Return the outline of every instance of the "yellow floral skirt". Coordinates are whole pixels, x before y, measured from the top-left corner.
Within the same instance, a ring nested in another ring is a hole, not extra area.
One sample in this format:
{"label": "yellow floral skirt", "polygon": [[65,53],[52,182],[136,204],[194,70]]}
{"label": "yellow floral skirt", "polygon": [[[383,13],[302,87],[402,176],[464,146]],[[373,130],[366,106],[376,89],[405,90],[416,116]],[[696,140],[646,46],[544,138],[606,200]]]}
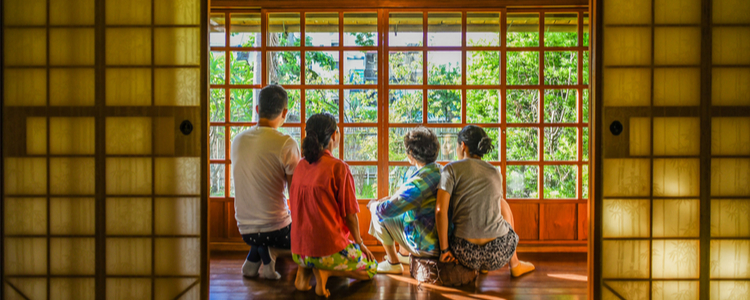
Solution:
{"label": "yellow floral skirt", "polygon": [[293,259],[299,266],[310,268],[315,268],[323,270],[349,271],[366,270],[371,279],[377,272],[378,261],[373,260],[371,261],[361,252],[359,244],[351,243],[343,250],[328,256],[322,257],[315,257],[292,254]]}

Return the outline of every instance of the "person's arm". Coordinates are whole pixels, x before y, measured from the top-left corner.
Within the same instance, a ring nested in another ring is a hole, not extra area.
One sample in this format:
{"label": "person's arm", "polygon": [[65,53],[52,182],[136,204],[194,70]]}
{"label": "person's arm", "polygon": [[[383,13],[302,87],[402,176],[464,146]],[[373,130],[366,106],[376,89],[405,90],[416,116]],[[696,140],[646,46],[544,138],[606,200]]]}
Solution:
{"label": "person's arm", "polygon": [[356,243],[360,245],[361,250],[369,260],[373,261],[375,258],[371,251],[365,246],[360,234],[358,217],[356,213],[346,214],[345,221],[347,226],[350,232]]}
{"label": "person's arm", "polygon": [[438,234],[440,251],[441,252],[440,261],[445,262],[452,262],[456,260],[449,248],[448,233],[449,224],[448,213],[450,202],[450,194],[442,189],[438,189],[437,193],[436,208],[435,212],[436,216],[436,222]]}
{"label": "person's arm", "polygon": [[399,189],[397,193],[385,201],[379,202],[376,208],[375,206],[377,215],[382,219],[391,218],[396,217],[416,208],[420,204],[418,203],[421,198],[422,192],[414,181],[406,184],[401,188]]}
{"label": "person's arm", "polygon": [[291,195],[291,185],[293,177],[293,174],[288,174],[287,176],[286,174],[287,185],[287,189],[289,194]]}
{"label": "person's arm", "polygon": [[300,151],[298,145],[294,139],[289,138],[282,147],[281,154],[281,158],[284,165],[284,169],[287,182],[287,189],[291,196],[291,185],[293,177],[293,173],[297,166],[300,160]]}
{"label": "person's arm", "polygon": [[374,256],[364,244],[359,229],[359,222],[357,214],[360,211],[356,196],[354,181],[348,166],[342,165],[334,171],[339,182],[339,187],[335,194],[340,216],[344,219],[345,223],[349,230],[351,236],[360,247],[361,250],[369,260],[375,260]]}

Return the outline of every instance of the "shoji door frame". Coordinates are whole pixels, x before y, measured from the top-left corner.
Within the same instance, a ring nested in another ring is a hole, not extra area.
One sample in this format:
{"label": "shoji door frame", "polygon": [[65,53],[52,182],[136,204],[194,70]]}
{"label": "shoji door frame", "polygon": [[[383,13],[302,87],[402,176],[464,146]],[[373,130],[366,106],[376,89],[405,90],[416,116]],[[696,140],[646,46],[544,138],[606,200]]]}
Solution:
{"label": "shoji door frame", "polygon": [[[713,45],[712,34],[713,24],[712,17],[714,0],[701,0],[701,22],[699,26],[701,33],[700,45],[701,49],[700,63],[694,67],[700,68],[700,105],[690,109],[693,118],[700,118],[700,153],[698,157],[700,164],[700,193],[698,198],[700,202],[699,269],[699,299],[709,299],[711,278],[710,274],[711,212],[711,164],[712,130],[711,121],[713,117],[747,116],[749,110],[732,107],[720,107],[712,106],[712,55]],[[610,134],[606,129],[610,125],[604,123],[603,96],[603,83],[602,78],[604,61],[602,55],[604,46],[602,42],[604,37],[603,29],[605,25],[602,19],[604,13],[603,0],[590,0],[592,40],[591,59],[591,76],[592,114],[591,125],[593,145],[591,149],[591,158],[590,213],[591,218],[590,222],[589,257],[588,273],[589,277],[588,292],[589,299],[593,299],[602,295],[603,291],[602,284],[603,256],[601,252],[603,245],[603,176],[604,148],[602,144],[603,136]],[[656,67],[653,60],[654,30],[657,26],[654,22],[655,1],[651,0],[651,36],[652,50],[651,71]],[[653,120],[655,111],[652,105],[648,109],[649,118]],[[662,116],[671,116],[665,112],[674,111],[667,108],[657,108],[666,113]],[[650,288],[648,297],[652,297]],[[653,213],[650,219],[653,224]],[[653,86],[651,98],[653,102]],[[650,132],[652,141],[654,134]],[[649,157],[653,159],[653,152]],[[646,281],[652,283],[650,278]]]}
{"label": "shoji door frame", "polygon": [[[200,136],[201,147],[200,219],[200,250],[201,254],[200,265],[200,299],[209,299],[209,262],[208,239],[208,194],[209,190],[207,179],[209,173],[208,162],[208,131],[209,127],[208,116],[208,57],[209,45],[208,40],[209,4],[210,0],[200,0],[201,19],[200,64],[200,90],[201,96],[200,120],[204,126]],[[95,0],[95,26],[96,60],[95,71],[98,78],[95,84],[96,90],[96,99],[103,103],[105,94],[104,81],[100,79],[104,72],[104,57],[105,19],[104,0]],[[4,130],[5,98],[4,92],[0,94],[0,224],[5,225],[4,211],[5,203],[5,165],[4,138],[1,137]],[[105,288],[106,282],[102,267],[104,263],[105,247],[97,247],[96,256],[96,299],[106,299]],[[4,33],[5,23],[4,13],[0,13],[0,43],[0,92],[4,91],[5,69]],[[0,232],[3,237],[0,240],[0,298],[4,297],[6,291],[5,286],[5,244],[4,232]],[[97,228],[96,243],[104,243],[105,235],[103,222],[99,222],[94,226]],[[98,138],[104,138],[103,115],[102,120],[96,124]],[[5,1],[0,0],[0,11],[5,11]],[[97,166],[97,175],[102,175],[99,170],[104,171],[104,165]],[[104,213],[103,207],[97,207],[96,213]],[[49,12],[49,0],[46,5]],[[103,139],[96,144],[104,143]],[[104,184],[103,180],[98,184]],[[47,29],[50,24],[46,24]],[[97,149],[102,148],[97,145]]]}

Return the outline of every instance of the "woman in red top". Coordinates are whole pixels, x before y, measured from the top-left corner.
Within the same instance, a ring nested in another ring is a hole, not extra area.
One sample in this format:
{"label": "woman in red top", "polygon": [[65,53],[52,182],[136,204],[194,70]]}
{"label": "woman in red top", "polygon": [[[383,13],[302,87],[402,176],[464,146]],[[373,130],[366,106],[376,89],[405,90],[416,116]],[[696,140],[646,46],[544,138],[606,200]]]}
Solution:
{"label": "woman in red top", "polygon": [[359,223],[357,215],[359,208],[356,197],[353,178],[347,164],[331,155],[330,151],[337,147],[339,140],[339,133],[334,116],[327,113],[312,115],[306,123],[306,136],[302,143],[303,158],[297,166],[291,183],[290,206],[293,221],[291,231],[291,248],[294,260],[299,266],[295,285],[298,290],[310,290],[310,272],[314,274],[317,282],[316,291],[318,295],[327,297],[331,294],[325,287],[328,276],[340,276],[369,281],[376,272],[378,266],[373,255],[363,243],[359,230]]}

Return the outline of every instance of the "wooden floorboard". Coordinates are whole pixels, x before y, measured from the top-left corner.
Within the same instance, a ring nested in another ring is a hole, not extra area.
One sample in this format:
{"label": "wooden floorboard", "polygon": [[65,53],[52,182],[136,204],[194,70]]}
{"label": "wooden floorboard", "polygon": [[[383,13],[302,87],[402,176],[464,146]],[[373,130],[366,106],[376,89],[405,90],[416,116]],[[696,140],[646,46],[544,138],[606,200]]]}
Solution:
{"label": "wooden floorboard", "polygon": [[[506,299],[585,299],[587,290],[586,273],[586,253],[526,253],[520,255],[520,259],[532,262],[537,268],[536,272],[517,278],[511,278],[507,267],[478,277],[476,284],[455,288],[442,287],[424,284],[420,286],[408,274],[408,269],[401,275],[376,275],[372,281],[358,281],[340,278],[329,278],[328,287],[332,294],[330,299],[479,299],[487,300]],[[282,256],[278,258],[276,269],[283,277],[278,281],[266,280],[255,278],[243,278],[239,273],[246,254],[239,252],[212,252],[210,263],[210,299],[309,299],[316,298],[314,291],[304,292],[296,291],[293,284],[296,273],[296,265],[289,256]],[[379,254],[379,262],[383,254]]]}

